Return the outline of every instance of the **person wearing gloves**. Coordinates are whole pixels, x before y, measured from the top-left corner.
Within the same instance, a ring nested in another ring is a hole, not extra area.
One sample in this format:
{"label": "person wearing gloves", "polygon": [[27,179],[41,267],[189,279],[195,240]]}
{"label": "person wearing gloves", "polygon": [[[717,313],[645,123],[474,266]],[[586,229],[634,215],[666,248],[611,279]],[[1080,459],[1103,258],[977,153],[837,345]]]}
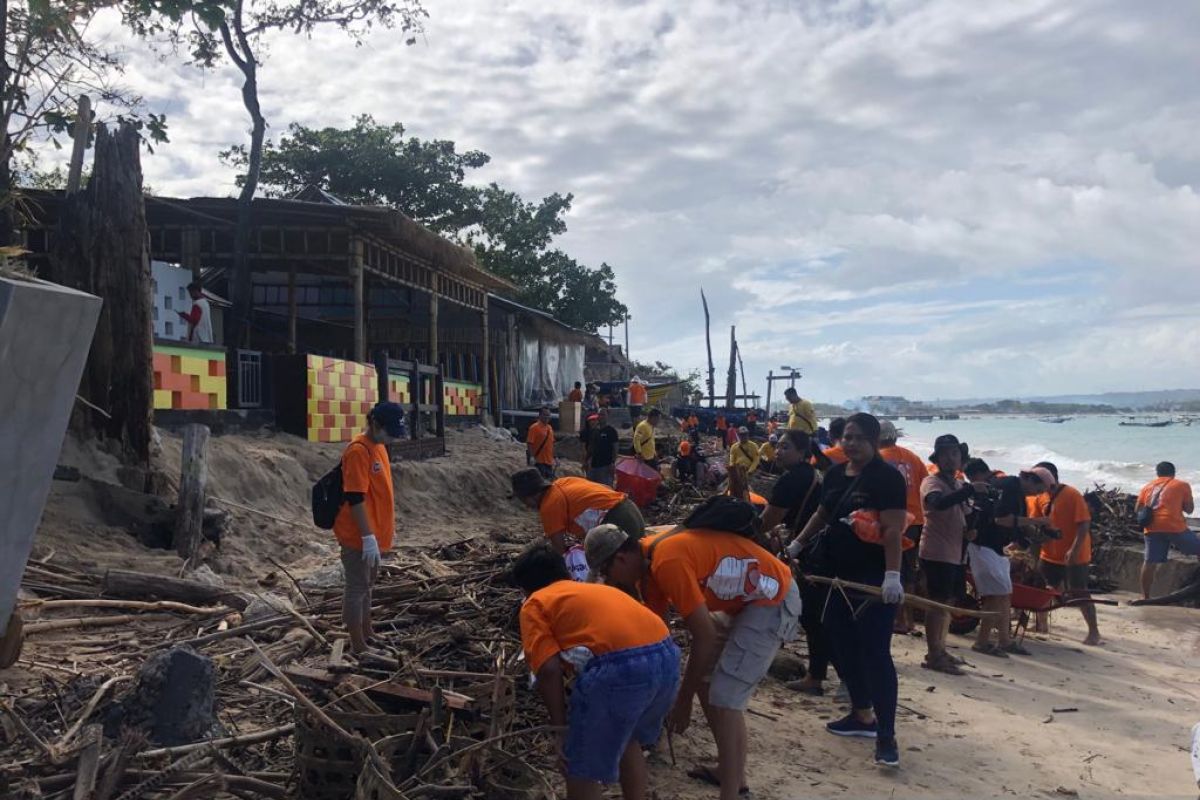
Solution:
{"label": "person wearing gloves", "polygon": [[[831,594],[825,609],[824,626],[836,656],[838,671],[850,694],[853,709],[846,717],[827,724],[826,729],[834,735],[876,739],[875,763],[893,768],[900,764],[895,729],[899,682],[890,649],[896,611],[905,598],[900,575],[903,533],[907,521],[905,480],[901,473],[878,457],[880,424],[873,415],[858,412],[848,417],[842,443],[848,462],[831,467],[824,477],[821,504],[799,535],[788,547],[789,556],[796,557],[802,550],[817,551],[835,578],[881,587],[881,598],[848,590]],[[864,541],[846,521],[851,513],[861,510],[878,512],[881,541]]]}
{"label": "person wearing gloves", "polygon": [[[749,504],[718,495],[700,506],[681,526],[638,539],[608,524],[589,530],[584,545],[592,579],[641,597],[650,610],[664,617],[671,606],[679,613],[692,641],[679,692],[668,723],[672,732],[682,734],[690,726],[695,700],[700,700],[717,748],[717,765],[700,764],[687,775],[720,787],[720,800],[735,800],[746,793],[748,736],[744,715],[755,689],[767,673],[782,644],[795,638],[801,607],[799,591],[787,565],[747,537],[759,529],[755,512]],[[722,529],[706,527],[717,522],[705,510],[720,511]]]}
{"label": "person wearing gloves", "polygon": [[344,502],[335,520],[333,530],[339,544],[344,571],[343,620],[348,632],[351,653],[367,654],[373,631],[370,618],[371,590],[377,578],[382,554],[391,550],[395,521],[393,480],[387,445],[406,435],[405,409],[397,403],[381,402],[368,413],[366,430],[351,440],[341,456],[342,483]]}

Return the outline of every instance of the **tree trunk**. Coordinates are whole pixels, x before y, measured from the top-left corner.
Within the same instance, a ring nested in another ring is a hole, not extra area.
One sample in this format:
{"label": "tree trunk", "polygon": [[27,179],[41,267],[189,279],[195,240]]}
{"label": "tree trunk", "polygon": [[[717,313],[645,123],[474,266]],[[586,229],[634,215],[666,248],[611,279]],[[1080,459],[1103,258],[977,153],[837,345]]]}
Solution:
{"label": "tree trunk", "polygon": [[186,561],[193,556],[201,541],[205,504],[207,476],[206,447],[210,431],[202,424],[188,424],[184,430],[181,460],[181,476],[174,536],[174,544],[180,557]]}
{"label": "tree trunk", "polygon": [[153,399],[150,271],[138,137],[132,125],[122,125],[114,135],[103,125],[97,129],[92,177],[84,190],[64,199],[50,260],[48,279],[99,296],[104,302],[79,394],[106,412],[78,412],[71,425],[81,432],[97,434],[120,442],[128,460],[149,464]]}
{"label": "tree trunk", "polygon": [[102,588],[104,596],[114,598],[131,598],[135,599],[152,598],[177,601],[193,605],[223,604],[242,611],[248,606],[248,598],[221,587],[190,580],[123,570],[109,570],[103,575]]}

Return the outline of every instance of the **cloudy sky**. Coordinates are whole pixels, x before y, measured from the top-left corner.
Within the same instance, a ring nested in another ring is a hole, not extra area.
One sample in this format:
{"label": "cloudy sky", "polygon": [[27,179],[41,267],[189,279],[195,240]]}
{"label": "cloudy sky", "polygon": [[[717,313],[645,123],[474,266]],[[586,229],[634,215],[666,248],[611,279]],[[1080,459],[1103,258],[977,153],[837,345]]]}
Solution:
{"label": "cloudy sky", "polygon": [[[561,246],[584,263],[612,263],[631,314],[632,355],[692,369],[705,363],[700,286],[710,297],[718,362],[736,323],[751,384],[784,364],[803,367],[805,394],[828,401],[881,392],[921,398],[1066,393],[1200,385],[1200,255],[1200,50],[1200,4],[1178,0],[1034,0],[985,4],[955,0],[663,0],[595,2],[588,0],[428,0],[428,31],[414,48],[383,31],[356,49],[337,33],[273,39],[261,77],[264,107],[275,133],[291,122],[346,127],[357,113],[404,123],[415,136],[447,138],[494,156],[477,180],[496,180],[531,198],[559,190],[577,196]],[[218,162],[216,151],[246,137],[235,73],[177,69],[135,52],[127,79],[155,109],[169,112],[172,142],[144,162],[148,181],[160,194],[223,195],[233,192],[232,174]]]}

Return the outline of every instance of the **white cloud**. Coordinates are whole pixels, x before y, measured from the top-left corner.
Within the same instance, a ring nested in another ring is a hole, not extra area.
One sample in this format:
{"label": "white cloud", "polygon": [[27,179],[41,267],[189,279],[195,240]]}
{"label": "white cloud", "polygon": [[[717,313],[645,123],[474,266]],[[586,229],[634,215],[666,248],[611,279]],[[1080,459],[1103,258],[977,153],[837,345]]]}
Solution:
{"label": "white cloud", "polygon": [[[562,190],[578,195],[563,246],[586,263],[612,263],[633,316],[632,353],[692,367],[705,362],[698,287],[702,281],[712,304],[717,361],[723,363],[729,324],[738,324],[751,382],[785,362],[807,365],[806,390],[820,399],[841,399],[856,392],[927,396],[1073,392],[1147,387],[1146,363],[1163,386],[1187,383],[1200,369],[1200,336],[1185,318],[1200,300],[1196,231],[1200,229],[1200,102],[1193,89],[1200,6],[1171,0],[979,3],[956,0],[845,0],[816,3],[698,0],[494,2],[430,5],[427,33],[415,48],[382,31],[357,49],[336,33],[274,39],[261,75],[264,106],[276,134],[288,124],[345,125],[359,112],[403,122],[415,136],[448,138],[494,156],[479,180],[497,180],[531,197]],[[246,126],[233,71],[202,74],[136,57],[126,79],[171,114],[172,144],[145,161],[147,179],[159,192],[189,195],[232,193],[232,174],[217,162],[216,151],[242,139]]]}

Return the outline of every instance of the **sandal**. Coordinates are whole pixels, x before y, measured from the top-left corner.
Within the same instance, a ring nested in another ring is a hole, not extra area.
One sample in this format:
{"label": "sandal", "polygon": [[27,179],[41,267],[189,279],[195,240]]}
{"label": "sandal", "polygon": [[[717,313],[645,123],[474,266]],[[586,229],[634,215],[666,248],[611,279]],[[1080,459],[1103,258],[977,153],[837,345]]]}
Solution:
{"label": "sandal", "polygon": [[964,673],[948,654],[942,654],[931,660],[927,655],[921,666],[927,669],[940,672],[951,675],[963,675]]}
{"label": "sandal", "polygon": [[[716,787],[720,788],[720,781],[715,772],[715,768],[707,765],[700,764],[686,772],[687,776]],[[750,793],[749,787],[744,786],[739,789],[739,795],[748,797]]]}
{"label": "sandal", "polygon": [[972,645],[972,650],[979,653],[1005,659],[1009,658],[1009,654],[995,644],[989,643]]}
{"label": "sandal", "polygon": [[1014,641],[1013,641],[1001,648],[1004,652],[1016,655],[1025,656],[1033,656],[1032,652],[1025,648],[1020,644]]}

